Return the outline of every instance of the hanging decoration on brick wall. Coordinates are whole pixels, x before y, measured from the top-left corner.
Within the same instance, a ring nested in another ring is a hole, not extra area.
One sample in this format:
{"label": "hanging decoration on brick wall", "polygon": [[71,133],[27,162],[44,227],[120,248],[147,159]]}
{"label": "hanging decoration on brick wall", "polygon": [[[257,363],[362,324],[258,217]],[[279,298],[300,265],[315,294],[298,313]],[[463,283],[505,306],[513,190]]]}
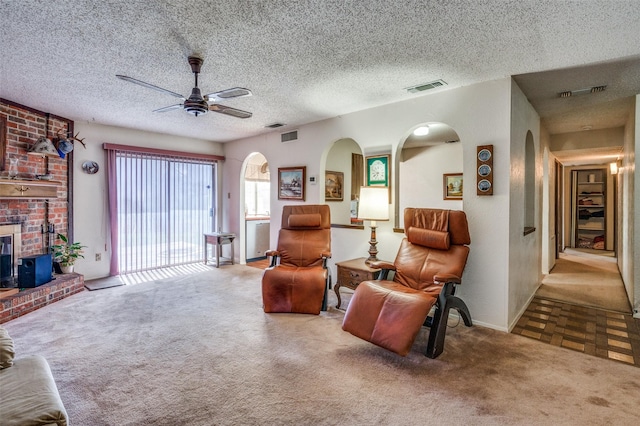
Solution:
{"label": "hanging decoration on brick wall", "polygon": [[66,133],[61,129],[56,132],[57,136],[53,141],[53,143],[60,157],[63,158],[74,149],[74,141],[81,143],[86,150],[86,145],[84,142],[84,138],[81,139],[78,137],[79,133],[75,135],[71,133],[67,132]]}

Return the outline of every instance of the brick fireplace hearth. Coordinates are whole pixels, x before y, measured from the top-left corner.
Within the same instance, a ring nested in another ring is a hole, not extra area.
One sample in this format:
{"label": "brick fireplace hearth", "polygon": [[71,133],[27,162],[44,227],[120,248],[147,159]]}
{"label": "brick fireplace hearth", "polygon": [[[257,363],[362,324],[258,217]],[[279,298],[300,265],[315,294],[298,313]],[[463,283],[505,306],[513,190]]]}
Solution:
{"label": "brick fireplace hearth", "polygon": [[84,290],[84,276],[76,273],[55,275],[53,280],[35,288],[24,289],[15,294],[0,299],[0,323],[6,322],[67,297]]}
{"label": "brick fireplace hearth", "polygon": [[[58,155],[45,155],[29,152],[39,138],[44,137],[55,141],[58,136],[73,135],[73,121],[0,98],[0,243],[1,285],[10,289],[0,291],[0,324],[84,290],[84,276],[76,274],[56,275],[53,281],[34,288],[26,288],[16,293],[14,282],[18,274],[17,265],[18,259],[50,252],[50,246],[57,243],[56,234],[66,234],[73,242],[73,229],[70,212],[72,206],[71,185],[73,174],[73,151],[63,157]],[[5,276],[7,268],[11,272],[10,277]]]}

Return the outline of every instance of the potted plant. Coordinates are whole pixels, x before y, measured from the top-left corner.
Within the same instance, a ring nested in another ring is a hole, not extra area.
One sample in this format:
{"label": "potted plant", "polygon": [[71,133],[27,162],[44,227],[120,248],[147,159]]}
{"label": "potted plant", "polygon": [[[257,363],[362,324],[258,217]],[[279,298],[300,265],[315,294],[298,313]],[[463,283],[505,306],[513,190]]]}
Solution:
{"label": "potted plant", "polygon": [[69,243],[66,236],[62,234],[57,234],[58,238],[64,243],[57,245],[53,245],[52,248],[54,251],[54,258],[59,264],[63,273],[69,273],[73,272],[75,261],[79,258],[85,258],[82,254],[84,246],[82,246],[80,242]]}

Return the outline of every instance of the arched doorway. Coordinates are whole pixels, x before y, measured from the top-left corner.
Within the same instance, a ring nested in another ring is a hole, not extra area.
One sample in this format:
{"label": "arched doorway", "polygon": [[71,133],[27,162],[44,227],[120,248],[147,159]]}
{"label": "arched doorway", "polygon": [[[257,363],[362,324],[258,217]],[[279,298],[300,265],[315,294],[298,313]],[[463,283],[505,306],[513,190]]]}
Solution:
{"label": "arched doorway", "polygon": [[[399,144],[395,164],[395,190],[396,197],[395,228],[403,228],[403,212],[406,207],[426,207],[462,210],[462,196],[458,199],[445,199],[444,192],[444,176],[454,174],[463,175],[463,152],[457,132],[447,124],[438,122],[429,122],[418,125],[411,129],[403,142]],[[464,186],[459,189],[464,192]]]}
{"label": "arched doorway", "polygon": [[241,252],[240,257],[241,263],[252,260],[265,258],[265,252],[269,249],[270,237],[270,206],[271,192],[270,171],[266,157],[260,153],[252,153],[246,158],[243,177],[243,193],[241,210],[244,214],[241,222],[244,222],[244,236],[241,240],[240,247]]}

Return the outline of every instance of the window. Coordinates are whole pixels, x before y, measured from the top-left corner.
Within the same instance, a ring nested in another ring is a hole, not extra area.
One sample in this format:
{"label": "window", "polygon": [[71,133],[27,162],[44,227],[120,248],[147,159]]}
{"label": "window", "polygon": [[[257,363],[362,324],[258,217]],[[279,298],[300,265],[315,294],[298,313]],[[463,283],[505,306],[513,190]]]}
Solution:
{"label": "window", "polygon": [[[110,176],[110,196],[113,256],[118,260],[114,270],[122,274],[201,261],[203,257],[203,234],[215,230],[215,175],[216,161],[145,152],[114,151],[110,156],[109,172]],[[112,261],[112,275],[115,267]]]}
{"label": "window", "polygon": [[270,182],[260,181],[247,181],[245,183],[245,207],[247,216],[269,216],[270,212]]}

